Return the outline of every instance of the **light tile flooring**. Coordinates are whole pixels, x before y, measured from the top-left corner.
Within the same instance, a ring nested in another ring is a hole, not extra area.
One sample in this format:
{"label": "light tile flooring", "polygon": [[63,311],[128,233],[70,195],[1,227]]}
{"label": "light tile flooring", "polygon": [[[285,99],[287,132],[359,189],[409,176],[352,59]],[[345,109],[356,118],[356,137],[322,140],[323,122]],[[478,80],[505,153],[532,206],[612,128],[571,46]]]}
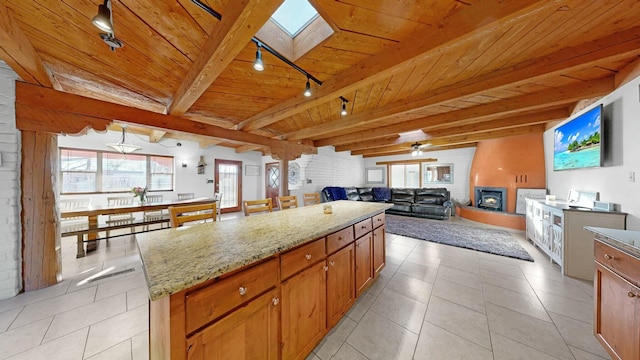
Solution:
{"label": "light tile flooring", "polygon": [[[318,345],[307,359],[448,359],[598,359],[609,358],[592,334],[593,310],[593,289],[591,283],[561,276],[557,266],[550,263],[547,257],[525,240],[522,231],[513,233],[535,259],[533,263],[387,234],[387,265],[378,280],[356,303],[346,316]],[[63,281],[55,286],[0,301],[0,359],[148,359],[148,310],[146,286],[136,245],[129,235],[111,239],[109,246],[100,246],[99,250],[82,259],[75,259],[75,245],[72,238],[63,238]],[[454,217],[451,221],[482,227],[486,226]],[[119,274],[91,280],[94,276]]]}

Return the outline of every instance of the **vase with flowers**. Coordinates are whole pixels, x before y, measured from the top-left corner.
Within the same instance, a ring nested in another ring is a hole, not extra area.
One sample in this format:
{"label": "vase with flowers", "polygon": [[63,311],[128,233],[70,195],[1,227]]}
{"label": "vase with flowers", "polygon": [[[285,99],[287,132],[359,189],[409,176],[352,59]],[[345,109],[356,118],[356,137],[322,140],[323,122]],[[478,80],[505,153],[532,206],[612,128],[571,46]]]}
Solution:
{"label": "vase with flowers", "polygon": [[146,200],[147,187],[135,187],[131,189],[134,195],[132,196],[137,197],[138,197],[140,203],[144,203]]}

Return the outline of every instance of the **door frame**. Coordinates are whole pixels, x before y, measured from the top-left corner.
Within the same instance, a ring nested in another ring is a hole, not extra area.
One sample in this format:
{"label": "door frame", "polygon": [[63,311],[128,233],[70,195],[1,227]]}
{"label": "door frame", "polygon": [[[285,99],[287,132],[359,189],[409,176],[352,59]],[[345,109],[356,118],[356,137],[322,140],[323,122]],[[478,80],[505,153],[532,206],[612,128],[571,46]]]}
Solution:
{"label": "door frame", "polygon": [[[219,209],[221,213],[226,213],[233,212],[242,211],[242,161],[229,160],[219,159],[214,159],[214,193],[219,192],[219,177],[218,168],[220,164],[233,165],[237,166],[238,170],[238,193],[237,195],[238,199],[238,203],[237,207],[223,208]],[[224,193],[222,196],[224,197]]]}

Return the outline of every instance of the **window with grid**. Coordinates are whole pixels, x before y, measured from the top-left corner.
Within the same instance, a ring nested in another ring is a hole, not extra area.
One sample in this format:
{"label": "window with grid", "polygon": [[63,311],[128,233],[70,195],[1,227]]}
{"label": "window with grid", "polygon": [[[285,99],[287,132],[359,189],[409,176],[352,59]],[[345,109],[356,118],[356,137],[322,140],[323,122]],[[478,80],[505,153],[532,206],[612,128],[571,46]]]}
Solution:
{"label": "window with grid", "polygon": [[61,194],[88,193],[101,193],[130,192],[133,187],[146,187],[150,191],[173,191],[174,165],[174,157],[134,154],[123,154],[112,152],[72,149],[64,149],[60,150],[61,176]]}
{"label": "window with grid", "polygon": [[390,187],[401,188],[420,188],[420,166],[419,162],[414,164],[390,164]]}

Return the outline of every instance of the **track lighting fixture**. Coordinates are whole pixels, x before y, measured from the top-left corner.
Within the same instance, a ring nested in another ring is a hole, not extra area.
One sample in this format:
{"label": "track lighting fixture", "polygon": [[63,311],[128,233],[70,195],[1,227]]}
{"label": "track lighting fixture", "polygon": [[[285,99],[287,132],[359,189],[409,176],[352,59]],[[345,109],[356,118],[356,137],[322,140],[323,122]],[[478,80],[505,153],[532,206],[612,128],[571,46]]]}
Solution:
{"label": "track lighting fixture", "polygon": [[111,0],[104,0],[103,4],[99,5],[98,14],[92,19],[92,23],[99,29],[105,32],[105,33],[98,34],[102,40],[109,46],[112,51],[123,46],[123,42],[115,37],[112,15],[112,5]]}
{"label": "track lighting fixture", "polygon": [[111,19],[111,5],[110,0],[104,0],[103,4],[99,5],[98,14],[92,19],[92,23],[99,29],[105,32],[109,33],[113,33],[113,25]]}
{"label": "track lighting fixture", "polygon": [[420,156],[424,153],[421,150],[421,144],[417,143],[412,144],[411,147],[412,151],[411,155],[414,157],[416,156]]}
{"label": "track lighting fixture", "polygon": [[305,97],[310,97],[312,94],[311,90],[310,85],[309,77],[307,75],[307,79],[304,94]]}
{"label": "track lighting fixture", "polygon": [[261,48],[261,44],[259,43],[257,43],[256,57],[253,66],[253,68],[258,71],[263,71],[264,69],[264,64],[262,58]]}
{"label": "track lighting fixture", "polygon": [[346,116],[348,114],[346,108],[346,103],[348,103],[348,100],[345,98],[341,96],[339,98],[341,99],[342,103],[342,109],[340,114],[342,115],[340,116]]}

